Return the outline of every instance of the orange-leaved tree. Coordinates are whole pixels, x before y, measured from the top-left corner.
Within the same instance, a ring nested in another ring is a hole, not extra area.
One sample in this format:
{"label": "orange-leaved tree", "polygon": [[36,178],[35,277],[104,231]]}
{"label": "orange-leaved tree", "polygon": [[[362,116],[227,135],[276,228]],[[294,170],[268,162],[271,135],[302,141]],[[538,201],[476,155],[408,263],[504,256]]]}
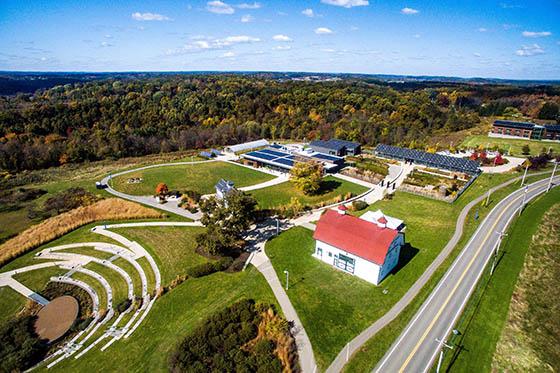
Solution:
{"label": "orange-leaved tree", "polygon": [[156,186],[155,193],[157,195],[165,195],[169,192],[168,187],[165,183],[160,183]]}

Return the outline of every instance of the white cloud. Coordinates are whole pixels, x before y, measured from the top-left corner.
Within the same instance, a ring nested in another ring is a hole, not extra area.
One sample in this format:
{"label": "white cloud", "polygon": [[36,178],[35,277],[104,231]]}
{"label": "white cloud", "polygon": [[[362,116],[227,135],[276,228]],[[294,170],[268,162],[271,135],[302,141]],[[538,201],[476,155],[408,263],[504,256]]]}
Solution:
{"label": "white cloud", "polygon": [[160,14],[147,12],[148,13],[144,13],[137,12],[133,13],[132,13],[131,17],[135,20],[140,21],[165,21],[172,20],[168,17]]}
{"label": "white cloud", "polygon": [[473,53],[473,56],[477,57],[481,57],[481,54],[479,53]]}
{"label": "white cloud", "polygon": [[303,9],[302,14],[308,17],[314,17],[315,14],[314,13],[312,9],[308,8],[304,10]]}
{"label": "white cloud", "polygon": [[411,15],[418,14],[419,12],[419,10],[407,7],[401,9],[401,13],[407,15]]}
{"label": "white cloud", "polygon": [[104,41],[102,42],[101,42],[100,46],[103,47],[110,47],[114,45],[108,42]]}
{"label": "white cloud", "polygon": [[544,49],[537,44],[533,44],[528,46],[526,45],[523,46],[514,53],[517,54],[515,55],[524,57],[537,55],[545,53]]}
{"label": "white cloud", "polygon": [[273,36],[273,40],[277,41],[286,42],[291,42],[292,40],[291,38],[286,35],[280,34],[278,34]]}
{"label": "white cloud", "polygon": [[291,46],[287,45],[278,45],[280,46],[276,46],[271,49],[276,50],[282,50],[280,51],[290,50],[291,48]]}
{"label": "white cloud", "polygon": [[321,2],[325,4],[343,7],[348,8],[359,6],[368,6],[370,1],[366,0],[321,0]]}
{"label": "white cloud", "polygon": [[330,29],[325,27],[320,27],[318,28],[317,28],[313,31],[317,34],[331,34],[334,32]]}
{"label": "white cloud", "polygon": [[485,29],[487,28],[482,27],[478,28],[478,31],[481,32],[486,32],[489,30]]}
{"label": "white cloud", "polygon": [[250,15],[244,15],[241,17],[241,21],[242,23],[246,23],[253,22],[254,21],[254,17]]}
{"label": "white cloud", "polygon": [[413,37],[417,39],[421,37],[421,35],[419,34],[414,34]]}
{"label": "white cloud", "polygon": [[167,50],[166,54],[171,56],[204,51],[213,50],[225,49],[236,44],[244,44],[260,42],[261,39],[245,35],[238,35],[234,36],[230,36],[223,38],[212,38],[201,36],[196,36],[191,38],[191,41],[180,48]]}
{"label": "white cloud", "polygon": [[253,2],[252,4],[247,3],[243,3],[236,5],[237,8],[242,9],[258,9],[262,7],[262,5],[261,4],[257,2]]}
{"label": "white cloud", "polygon": [[107,34],[103,36],[106,38],[109,39],[113,38],[112,37],[112,35],[108,34]]}
{"label": "white cloud", "polygon": [[324,48],[320,50],[323,52],[328,53],[332,53],[336,52],[336,50],[331,48]]}
{"label": "white cloud", "polygon": [[356,26],[351,26],[350,29],[352,31],[357,31],[359,28]]}
{"label": "white cloud", "polygon": [[207,2],[207,4],[206,8],[209,12],[217,14],[232,14],[235,12],[234,8],[230,5],[224,2],[217,0],[213,0],[215,1],[211,1]]}
{"label": "white cloud", "polygon": [[227,58],[231,58],[236,56],[234,52],[227,52],[223,54],[222,57]]}
{"label": "white cloud", "polygon": [[540,37],[544,37],[551,36],[552,34],[551,32],[547,31],[536,32],[534,31],[523,31],[522,34],[525,37],[536,38]]}

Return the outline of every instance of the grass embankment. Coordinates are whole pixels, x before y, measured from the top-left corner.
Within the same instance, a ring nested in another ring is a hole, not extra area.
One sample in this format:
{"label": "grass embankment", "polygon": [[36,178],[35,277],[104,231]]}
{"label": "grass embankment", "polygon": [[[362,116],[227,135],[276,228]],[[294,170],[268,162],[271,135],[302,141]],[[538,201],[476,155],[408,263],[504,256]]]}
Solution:
{"label": "grass embankment", "polygon": [[170,353],[183,336],[189,333],[205,319],[210,315],[243,298],[249,298],[277,305],[274,297],[265,280],[255,268],[249,267],[246,271],[232,274],[216,273],[205,277],[188,280],[164,295],[157,301],[143,323],[129,339],[122,339],[103,352],[98,349],[94,349],[79,359],[67,359],[49,370],[60,372],[66,371],[85,372],[105,370],[110,371],[155,371],[159,372],[168,371],[167,362]]}
{"label": "grass embankment", "polygon": [[[288,293],[310,337],[320,369],[325,369],[347,342],[386,312],[404,294],[435,258],[451,237],[454,231],[456,219],[464,206],[473,199],[482,194],[491,186],[497,185],[517,175],[507,175],[482,175],[454,204],[438,201],[406,193],[397,192],[392,200],[379,201],[367,209],[372,210],[381,209],[384,213],[404,220],[407,225],[406,238],[407,245],[401,251],[401,261],[397,271],[385,279],[378,288],[355,277],[339,272],[326,265],[315,260],[310,256],[313,251],[312,231],[298,230],[297,234],[287,231],[269,243],[266,249],[279,275],[283,277],[282,270],[288,269],[295,285]],[[477,224],[498,201],[519,186],[513,185],[492,194],[488,207],[475,207],[468,216],[464,236],[470,236]],[[473,215],[478,208],[479,220],[475,221]],[[387,295],[382,293],[383,289],[388,289]],[[322,312],[326,308],[333,312]]]}
{"label": "grass embankment", "polygon": [[486,135],[476,135],[472,136],[468,136],[461,144],[461,147],[477,148],[480,145],[486,148],[497,147],[506,151],[506,155],[509,150],[510,155],[520,157],[525,157],[528,155],[524,155],[522,150],[523,146],[528,145],[530,149],[529,155],[536,155],[540,154],[543,148],[547,150],[551,147],[555,154],[560,153],[560,143],[554,142],[534,140],[499,138],[490,137]]}
{"label": "grass embankment", "polygon": [[163,217],[162,213],[150,208],[145,207],[139,204],[115,198],[111,198],[99,201],[91,205],[81,207],[48,219],[36,225],[29,228],[15,237],[0,245],[0,264],[5,263],[21,254],[42,244],[52,240],[79,227],[95,221],[106,220],[136,219],[149,218],[158,218]]}
{"label": "grass embankment", "polygon": [[454,372],[491,371],[547,371],[560,366],[560,356],[556,347],[558,340],[560,324],[558,317],[558,289],[556,280],[560,272],[560,249],[558,238],[560,234],[560,189],[556,188],[529,205],[521,216],[512,225],[502,245],[498,265],[492,276],[486,271],[456,327],[461,332],[460,336],[454,337],[449,341],[457,346],[452,354],[448,354],[443,366]]}
{"label": "grass embankment", "polygon": [[[490,199],[490,204],[486,207],[480,204],[472,208],[467,217],[462,238],[451,253],[416,297],[395,319],[364,344],[360,350],[352,356],[349,362],[345,367],[344,372],[361,372],[371,370],[382,357],[405,327],[444,274],[447,269],[466,244],[476,229],[479,223],[499,201],[519,187],[519,181],[493,193]],[[466,196],[480,194],[482,187],[475,183],[452,206],[460,202],[462,207],[473,198],[462,200]],[[484,175],[486,180],[478,178],[477,182],[484,181],[485,186],[499,184],[504,181],[505,175],[496,178],[497,175]],[[527,178],[528,184],[546,176],[532,176]],[[479,211],[479,220],[474,219],[475,211]],[[411,232],[407,227],[408,238]]]}
{"label": "grass embankment", "polygon": [[133,228],[120,228],[113,231],[141,244],[153,256],[162,274],[162,285],[167,285],[178,275],[183,275],[189,267],[204,263],[209,260],[195,252],[196,247],[195,236],[204,231],[204,227],[135,227]]}
{"label": "grass embankment", "polygon": [[[267,181],[275,178],[272,175],[241,166],[225,162],[218,161],[191,165],[169,166],[148,169],[129,173],[116,177],[111,180],[111,186],[115,189],[122,192],[133,195],[154,195],[156,187],[158,183],[164,183],[168,186],[169,190],[176,190],[180,191],[193,190],[203,194],[208,194],[215,193],[215,185],[221,178],[235,182],[236,187],[249,186]],[[131,178],[141,178],[144,180],[139,183],[130,183],[126,182]]]}
{"label": "grass embankment", "polygon": [[268,209],[277,208],[288,205],[293,197],[297,198],[304,206],[314,206],[323,203],[335,202],[338,197],[347,195],[348,193],[352,193],[358,195],[367,191],[367,188],[353,183],[330,176],[323,178],[323,186],[319,193],[315,195],[306,195],[298,189],[289,181],[269,187],[250,192],[258,202],[258,208],[263,209]]}

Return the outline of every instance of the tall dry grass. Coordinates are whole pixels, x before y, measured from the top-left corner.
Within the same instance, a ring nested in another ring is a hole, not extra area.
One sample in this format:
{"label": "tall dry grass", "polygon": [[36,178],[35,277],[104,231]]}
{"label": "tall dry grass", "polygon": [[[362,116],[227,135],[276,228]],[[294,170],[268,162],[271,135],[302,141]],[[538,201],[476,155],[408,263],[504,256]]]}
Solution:
{"label": "tall dry grass", "polygon": [[136,203],[116,198],[111,198],[102,200],[90,205],[81,207],[48,219],[40,223],[29,228],[13,238],[0,245],[0,266],[20,255],[43,244],[61,236],[79,227],[96,221],[105,220],[116,220],[150,218],[161,218],[165,215],[153,209],[148,208]]}

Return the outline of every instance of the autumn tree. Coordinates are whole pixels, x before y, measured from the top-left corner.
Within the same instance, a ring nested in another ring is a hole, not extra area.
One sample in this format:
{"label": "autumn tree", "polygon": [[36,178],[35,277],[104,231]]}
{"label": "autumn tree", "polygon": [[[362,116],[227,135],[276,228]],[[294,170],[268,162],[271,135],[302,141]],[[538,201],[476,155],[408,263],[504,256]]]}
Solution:
{"label": "autumn tree", "polygon": [[323,168],[321,164],[317,162],[296,162],[290,173],[291,175],[291,180],[296,186],[300,190],[305,194],[308,195],[316,194],[320,190],[323,172]]}
{"label": "autumn tree", "polygon": [[164,183],[160,183],[156,186],[155,193],[155,194],[159,196],[163,196],[167,195],[168,191],[168,186]]}

